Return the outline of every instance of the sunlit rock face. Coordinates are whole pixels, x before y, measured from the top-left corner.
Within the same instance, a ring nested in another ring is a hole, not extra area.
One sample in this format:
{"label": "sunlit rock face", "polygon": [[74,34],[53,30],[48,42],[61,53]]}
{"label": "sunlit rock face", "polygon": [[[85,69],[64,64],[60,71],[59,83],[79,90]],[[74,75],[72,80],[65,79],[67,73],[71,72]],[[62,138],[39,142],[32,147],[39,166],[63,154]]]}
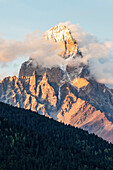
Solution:
{"label": "sunlit rock face", "polygon": [[86,79],[82,78],[77,78],[73,80],[73,85],[79,89],[83,87],[86,87],[89,83]]}
{"label": "sunlit rock face", "polygon": [[[44,115],[64,123],[87,130],[91,133],[94,133],[103,138],[113,143],[113,91],[105,86],[106,85],[98,83],[91,77],[88,69],[88,65],[84,65],[81,62],[79,65],[73,66],[66,64],[65,69],[59,65],[50,67],[46,67],[38,63],[34,66],[32,57],[29,60],[23,63],[20,69],[19,73],[19,77],[8,77],[4,79],[0,82],[0,101],[19,107],[32,110],[42,115]],[[61,52],[63,52],[60,56],[67,60],[71,57],[75,58],[78,57],[83,57],[79,51],[78,43],[73,38],[69,29],[65,26],[55,26],[45,33],[43,38],[49,41],[51,40],[56,43],[63,47]]]}
{"label": "sunlit rock face", "polygon": [[82,57],[82,55],[80,51],[79,50],[78,44],[76,40],[72,37],[71,30],[70,30],[64,25],[58,25],[45,32],[44,37],[43,35],[43,39],[51,41],[59,44],[60,49],[61,47],[61,52],[60,50],[59,55],[65,57],[63,58],[68,58],[72,56],[78,55]]}

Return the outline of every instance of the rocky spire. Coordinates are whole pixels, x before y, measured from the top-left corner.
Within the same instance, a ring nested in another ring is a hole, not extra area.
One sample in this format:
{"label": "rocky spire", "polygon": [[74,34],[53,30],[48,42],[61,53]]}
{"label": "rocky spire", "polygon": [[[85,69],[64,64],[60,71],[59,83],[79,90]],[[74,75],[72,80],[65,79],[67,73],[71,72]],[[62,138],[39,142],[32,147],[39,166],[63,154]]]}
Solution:
{"label": "rocky spire", "polygon": [[58,54],[66,58],[71,57],[69,56],[74,56],[78,54],[80,55],[81,53],[79,51],[78,45],[77,41],[73,38],[70,30],[64,25],[58,25],[45,32],[44,36],[43,37],[44,39],[58,43],[59,43],[59,44],[62,49],[62,51]]}

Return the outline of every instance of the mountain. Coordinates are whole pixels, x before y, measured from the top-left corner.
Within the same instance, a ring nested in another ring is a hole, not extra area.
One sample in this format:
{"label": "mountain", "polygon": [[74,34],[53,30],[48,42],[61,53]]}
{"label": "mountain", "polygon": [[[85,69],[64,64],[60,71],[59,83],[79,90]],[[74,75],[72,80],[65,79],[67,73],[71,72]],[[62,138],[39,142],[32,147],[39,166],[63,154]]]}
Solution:
{"label": "mountain", "polygon": [[8,169],[9,170],[33,170],[37,169],[42,170],[62,170],[68,169],[73,170],[78,169],[82,170],[86,169],[97,170],[108,170],[112,169],[113,165],[113,144],[110,144],[102,139],[94,135],[80,129],[65,125],[54,120],[40,115],[35,112],[31,112],[30,110],[26,110],[19,108],[13,107],[6,104],[0,102],[0,169],[4,170]]}
{"label": "mountain", "polygon": [[[23,63],[20,69],[18,78],[14,76],[4,78],[0,83],[0,101],[22,108],[29,109],[38,113],[54,119],[65,124],[69,124],[75,127],[78,127],[88,131],[90,133],[94,133],[106,140],[113,143],[113,91],[104,85],[99,83],[90,75],[89,66],[82,63],[77,63],[73,65],[67,63],[64,67],[60,65],[49,67],[41,65],[40,62],[34,65],[35,59],[31,57],[29,60]],[[61,50],[59,54],[61,58],[65,61],[80,59],[84,57],[83,56],[79,49],[79,46],[77,42],[73,37],[70,30],[66,26],[58,25],[44,33],[43,40],[47,41],[51,41],[58,44]]]}

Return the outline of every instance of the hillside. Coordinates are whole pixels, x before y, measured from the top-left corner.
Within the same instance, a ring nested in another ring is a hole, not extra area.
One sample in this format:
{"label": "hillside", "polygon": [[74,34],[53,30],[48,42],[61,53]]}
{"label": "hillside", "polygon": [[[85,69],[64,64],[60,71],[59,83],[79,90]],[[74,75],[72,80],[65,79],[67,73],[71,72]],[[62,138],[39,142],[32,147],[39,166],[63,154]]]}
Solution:
{"label": "hillside", "polygon": [[113,165],[113,145],[94,135],[80,129],[69,126],[67,126],[52,119],[47,118],[29,110],[26,110],[13,107],[3,103],[0,103],[0,146],[0,168],[3,170],[19,170],[26,169],[31,170],[38,169],[42,170],[51,169],[55,169],[59,170],[68,169],[73,170],[78,169],[82,170],[83,169],[92,170],[103,169],[107,170],[112,169]]}

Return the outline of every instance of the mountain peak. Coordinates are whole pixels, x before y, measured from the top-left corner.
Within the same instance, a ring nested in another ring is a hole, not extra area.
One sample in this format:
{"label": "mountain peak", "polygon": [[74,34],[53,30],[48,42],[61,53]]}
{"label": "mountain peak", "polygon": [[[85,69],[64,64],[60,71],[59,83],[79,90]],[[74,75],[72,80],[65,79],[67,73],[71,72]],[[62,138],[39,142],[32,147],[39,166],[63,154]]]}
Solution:
{"label": "mountain peak", "polygon": [[58,42],[63,41],[68,39],[72,39],[71,32],[65,25],[57,25],[53,27],[52,28],[45,32],[44,38],[48,40],[55,40],[53,41]]}
{"label": "mountain peak", "polygon": [[52,27],[52,28],[45,32],[44,37],[43,35],[44,39],[55,42],[55,43],[59,43],[60,47],[64,50],[58,55],[65,56],[66,58],[73,55],[74,56],[80,53],[78,48],[78,44],[76,40],[73,37],[71,33],[71,30],[67,27],[64,25],[59,25]]}

